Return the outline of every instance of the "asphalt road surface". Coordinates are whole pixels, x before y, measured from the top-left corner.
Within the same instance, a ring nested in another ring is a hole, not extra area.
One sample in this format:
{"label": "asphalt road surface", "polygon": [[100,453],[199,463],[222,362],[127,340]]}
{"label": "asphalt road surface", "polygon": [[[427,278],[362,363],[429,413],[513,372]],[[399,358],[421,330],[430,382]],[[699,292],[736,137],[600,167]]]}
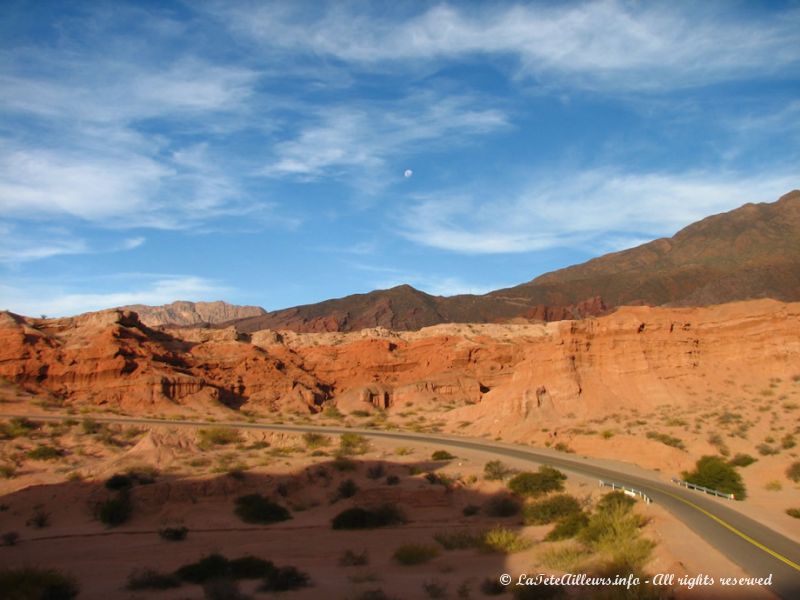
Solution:
{"label": "asphalt road surface", "polygon": [[[548,465],[577,474],[611,482],[639,490],[654,502],[659,503],[752,577],[761,578],[772,576],[771,591],[786,600],[800,600],[800,545],[781,534],[735,510],[733,500],[730,507],[701,493],[659,481],[656,475],[636,474],[598,463],[602,462],[552,451],[459,437],[353,428],[266,424],[250,422],[215,422],[187,420],[174,420],[94,415],[90,417],[98,422],[143,425],[161,425],[191,427],[225,426],[238,428],[292,432],[357,433],[370,437],[461,448]],[[62,420],[75,415],[5,415],[41,420]],[[731,598],[746,598],[750,595],[747,587],[731,587]]]}

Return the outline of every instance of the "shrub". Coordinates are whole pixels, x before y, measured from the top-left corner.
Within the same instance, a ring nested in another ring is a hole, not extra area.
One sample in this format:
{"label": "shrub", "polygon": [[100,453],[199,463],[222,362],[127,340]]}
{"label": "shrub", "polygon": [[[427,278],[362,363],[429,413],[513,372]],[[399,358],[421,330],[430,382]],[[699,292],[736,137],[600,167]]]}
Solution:
{"label": "shrub", "polygon": [[291,514],[286,508],[259,494],[251,494],[249,495],[241,496],[235,500],[236,506],[235,513],[244,521],[250,523],[268,524],[287,520],[291,518]]}
{"label": "shrub", "polygon": [[386,484],[389,485],[397,485],[401,482],[400,481],[399,477],[396,475],[388,475],[386,479]]}
{"label": "shrub", "polygon": [[636,502],[636,500],[621,491],[613,491],[604,495],[597,503],[596,507],[598,511],[604,511],[613,510],[619,507],[628,510],[634,506]]}
{"label": "shrub", "polygon": [[259,588],[259,591],[288,591],[305,587],[309,585],[310,579],[308,575],[293,566],[277,567],[266,577],[263,583]]}
{"label": "shrub", "polygon": [[152,589],[155,590],[162,590],[180,587],[181,583],[180,579],[174,574],[163,573],[150,569],[136,570],[129,575],[126,587],[129,590],[135,591]]}
{"label": "shrub", "polygon": [[181,541],[185,540],[188,534],[188,528],[184,526],[179,527],[166,527],[159,530],[159,536],[163,539],[169,541]]}
{"label": "shrub", "polygon": [[34,460],[55,460],[60,458],[64,455],[64,451],[58,448],[52,446],[39,444],[36,448],[31,450],[27,453],[27,457]]}
{"label": "shrub", "polygon": [[182,566],[176,571],[176,575],[182,580],[191,583],[200,584],[212,579],[217,579],[222,578],[228,575],[228,560],[223,556],[219,554],[211,554],[200,559],[199,561]]}
{"label": "shrub", "polygon": [[432,600],[439,600],[447,597],[447,584],[436,581],[431,581],[423,583],[422,588],[428,598]]}
{"label": "shrub", "polygon": [[505,495],[498,495],[488,500],[484,505],[483,510],[486,515],[493,517],[508,517],[516,515],[520,509],[520,503],[515,499]]}
{"label": "shrub", "polygon": [[346,479],[341,482],[338,487],[337,492],[338,497],[344,499],[353,497],[359,490],[357,484],[351,479]]}
{"label": "shrub", "polygon": [[302,436],[306,446],[310,449],[316,449],[328,446],[331,444],[331,440],[329,436],[320,433],[308,432]]}
{"label": "shrub", "polygon": [[485,532],[481,544],[483,549],[487,551],[494,552],[513,553],[522,551],[531,547],[532,543],[529,539],[523,537],[517,532],[508,528],[497,526]]}
{"label": "shrub", "polygon": [[46,512],[41,508],[37,508],[33,515],[26,523],[26,525],[39,529],[44,528],[50,525],[50,514]]}
{"label": "shrub", "polygon": [[129,520],[131,516],[133,507],[130,498],[127,494],[123,493],[113,498],[108,499],[100,504],[98,508],[98,517],[102,523],[110,527],[114,527],[123,524]]}
{"label": "shrub", "polygon": [[765,489],[769,491],[779,491],[782,489],[782,485],[780,481],[774,480],[765,484]]}
{"label": "shrub", "polygon": [[706,487],[721,492],[734,494],[735,499],[742,500],[746,497],[746,490],[741,477],[735,469],[721,458],[716,456],[704,456],[697,461],[694,472],[686,472],[682,475],[687,482]]}
{"label": "shrub", "polygon": [[382,478],[385,474],[386,471],[384,466],[382,463],[378,463],[378,464],[370,466],[367,470],[366,476],[370,479],[375,480]]}
{"label": "shrub", "polygon": [[456,457],[447,451],[443,450],[438,450],[432,453],[432,460],[439,461],[446,461],[455,459]]}
{"label": "shrub", "polygon": [[394,560],[400,564],[406,566],[416,565],[426,563],[438,556],[439,552],[437,546],[422,544],[416,544],[415,543],[402,545],[396,550],[393,555]]}
{"label": "shrub", "polygon": [[3,546],[15,546],[20,537],[18,533],[13,531],[3,533],[0,537]]}
{"label": "shrub", "polygon": [[738,453],[727,462],[732,466],[737,467],[744,467],[748,466],[759,460],[748,454]]}
{"label": "shrub", "polygon": [[515,472],[514,470],[506,466],[505,464],[498,460],[494,460],[486,463],[484,467],[484,478],[487,480],[503,480]]}
{"label": "shrub", "polygon": [[685,451],[685,445],[681,439],[670,435],[659,432],[654,431],[650,431],[645,435],[649,439],[653,439],[662,443],[666,445],[680,449]]}
{"label": "shrub", "polygon": [[800,482],[800,461],[796,461],[787,468],[786,473],[787,478],[797,483]]}
{"label": "shrub", "polygon": [[405,523],[406,519],[396,505],[390,504],[385,504],[375,508],[369,509],[358,507],[351,508],[341,512],[332,521],[332,529],[369,529]]}
{"label": "shrub", "polygon": [[343,456],[337,456],[332,463],[333,468],[341,472],[355,471],[357,467],[355,462]]}
{"label": "shrub", "polygon": [[785,513],[792,517],[800,519],[800,508],[790,508],[785,510]]}
{"label": "shrub", "polygon": [[258,558],[250,555],[248,555],[235,559],[229,560],[227,572],[230,577],[234,579],[256,579],[270,576],[275,569],[274,564],[270,561]]}
{"label": "shrub", "polygon": [[343,456],[360,455],[369,452],[370,444],[368,439],[361,435],[352,433],[345,433],[340,436],[340,444],[339,453]]}
{"label": "shrub", "polygon": [[0,589],[4,593],[3,597],[12,600],[44,599],[49,600],[69,600],[78,596],[79,590],[78,582],[72,577],[53,569],[30,567],[8,568],[0,570]]}
{"label": "shrub", "polygon": [[198,445],[202,450],[206,450],[218,445],[227,445],[241,443],[241,436],[238,430],[224,427],[214,427],[212,428],[202,429],[198,430],[198,434],[199,440]]}
{"label": "shrub", "polygon": [[364,566],[369,564],[369,558],[366,549],[359,553],[353,551],[348,549],[342,555],[339,560],[339,566]]}
{"label": "shrub", "polygon": [[86,417],[88,418],[83,419],[81,423],[83,434],[96,434],[102,429],[102,425],[93,419]]}
{"label": "shrub", "polygon": [[624,505],[616,505],[605,510],[597,511],[589,517],[589,523],[580,531],[579,538],[596,551],[601,552],[611,557],[613,562],[629,572],[637,571],[648,559],[655,544],[651,541],[640,537],[639,530],[647,522]]}
{"label": "shrub", "polygon": [[5,440],[14,439],[18,437],[27,437],[34,431],[40,428],[41,424],[25,418],[11,418],[8,422],[0,423],[0,440]]}
{"label": "shrub", "polygon": [[5,479],[9,479],[13,478],[16,474],[16,468],[13,464],[8,463],[0,465],[0,477]]}
{"label": "shrub", "polygon": [[756,449],[760,455],[765,456],[775,455],[779,453],[781,449],[779,449],[766,443],[760,443],[756,448]]}
{"label": "shrub", "polygon": [[796,447],[796,440],[792,434],[787,434],[782,437],[781,442],[781,447],[784,449],[790,449]]}
{"label": "shrub", "polygon": [[462,512],[463,516],[468,517],[476,515],[480,512],[480,507],[476,505],[470,504],[463,507]]}
{"label": "shrub", "polygon": [[554,491],[563,491],[563,481],[567,478],[564,474],[557,470],[547,466],[541,466],[537,472],[524,472],[515,476],[509,481],[508,486],[514,493],[524,496],[535,497]]}
{"label": "shrub", "polygon": [[588,524],[590,518],[582,511],[567,516],[558,521],[555,526],[545,537],[545,541],[554,541],[572,538],[579,534]]}
{"label": "shrub", "polygon": [[446,550],[456,550],[480,547],[485,532],[475,532],[468,530],[456,530],[454,531],[447,531],[439,532],[434,535],[434,540],[442,546]]}
{"label": "shrub", "polygon": [[575,497],[568,494],[559,494],[522,507],[523,517],[526,525],[537,525],[548,524],[565,517],[581,512],[581,506],[579,502]]}

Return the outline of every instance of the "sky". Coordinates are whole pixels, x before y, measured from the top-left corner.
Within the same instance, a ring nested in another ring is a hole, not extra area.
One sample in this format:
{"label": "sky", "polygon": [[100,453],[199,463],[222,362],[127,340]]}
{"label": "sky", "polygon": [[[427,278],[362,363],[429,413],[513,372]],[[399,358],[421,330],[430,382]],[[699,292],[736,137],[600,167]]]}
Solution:
{"label": "sky", "polygon": [[276,309],[407,283],[434,295],[480,293],[525,282],[545,272],[674,233],[695,220],[751,202],[770,202],[800,185],[800,2],[359,2],[113,1],[60,2],[4,0],[0,6],[0,308],[28,315],[60,316],[133,303],[160,304],[176,300],[221,300]]}

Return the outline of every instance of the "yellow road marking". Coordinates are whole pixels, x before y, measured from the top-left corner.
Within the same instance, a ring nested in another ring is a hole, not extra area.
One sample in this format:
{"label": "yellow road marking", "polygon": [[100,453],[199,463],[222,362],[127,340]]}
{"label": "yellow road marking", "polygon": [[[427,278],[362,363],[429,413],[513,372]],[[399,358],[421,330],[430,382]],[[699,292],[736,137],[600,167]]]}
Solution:
{"label": "yellow road marking", "polygon": [[798,571],[800,571],[800,566],[792,560],[769,548],[757,541],[727,522],[689,500],[667,491],[663,490],[664,493],[692,507],[718,523],[742,538],[763,551]]}

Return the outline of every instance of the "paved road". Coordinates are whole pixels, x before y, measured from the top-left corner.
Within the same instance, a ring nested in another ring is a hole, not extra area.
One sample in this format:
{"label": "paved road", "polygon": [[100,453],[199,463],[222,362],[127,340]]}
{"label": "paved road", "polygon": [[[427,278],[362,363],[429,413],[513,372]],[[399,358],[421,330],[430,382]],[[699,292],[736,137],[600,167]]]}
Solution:
{"label": "paved road", "polygon": [[[574,473],[617,483],[639,490],[663,506],[736,564],[752,577],[765,577],[772,575],[772,591],[785,600],[796,600],[800,598],[800,545],[779,533],[727,506],[700,493],[662,482],[645,474],[637,475],[618,470],[589,459],[566,455],[554,451],[481,441],[474,439],[396,431],[364,430],[354,428],[267,424],[248,422],[215,422],[212,426],[226,426],[239,428],[291,432],[357,433],[371,437],[462,448],[512,458],[547,464]],[[99,422],[140,425],[162,425],[192,427],[209,427],[209,421],[172,420],[109,416],[91,416]],[[8,417],[16,416],[40,420],[62,420],[75,415],[4,415]],[[747,588],[732,588],[732,598],[745,598],[749,596]]]}

